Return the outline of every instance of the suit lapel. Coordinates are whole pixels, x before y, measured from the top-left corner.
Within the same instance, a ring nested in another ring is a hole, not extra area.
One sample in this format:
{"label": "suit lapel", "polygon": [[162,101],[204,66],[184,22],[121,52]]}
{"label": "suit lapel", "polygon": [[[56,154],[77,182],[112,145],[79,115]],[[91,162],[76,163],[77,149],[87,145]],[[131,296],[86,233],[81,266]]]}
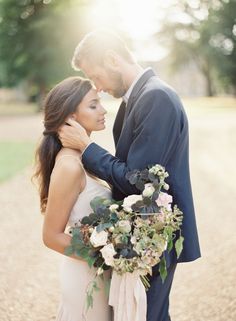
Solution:
{"label": "suit lapel", "polygon": [[127,106],[126,109],[125,118],[124,122],[126,120],[134,105],[134,102],[140,91],[145,84],[151,77],[156,76],[156,75],[152,69],[149,69],[144,73],[135,85],[128,100]]}
{"label": "suit lapel", "polygon": [[113,128],[113,134],[115,145],[116,147],[120,137],[123,126],[126,120],[134,105],[135,100],[139,93],[142,88],[149,79],[155,75],[154,71],[151,68],[144,73],[135,85],[128,100],[127,107],[125,102],[122,102],[119,109],[117,114],[116,117]]}
{"label": "suit lapel", "polygon": [[121,104],[117,113],[113,128],[113,134],[115,145],[116,146],[120,136],[123,125],[124,118],[126,110],[126,103],[123,101]]}

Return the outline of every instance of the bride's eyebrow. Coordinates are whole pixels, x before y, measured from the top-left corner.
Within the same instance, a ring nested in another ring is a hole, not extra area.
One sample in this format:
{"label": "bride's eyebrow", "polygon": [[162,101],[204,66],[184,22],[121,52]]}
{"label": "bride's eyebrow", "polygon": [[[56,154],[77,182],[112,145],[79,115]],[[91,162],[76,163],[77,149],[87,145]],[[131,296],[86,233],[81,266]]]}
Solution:
{"label": "bride's eyebrow", "polygon": [[90,100],[90,104],[92,102],[100,102],[100,98],[98,98]]}

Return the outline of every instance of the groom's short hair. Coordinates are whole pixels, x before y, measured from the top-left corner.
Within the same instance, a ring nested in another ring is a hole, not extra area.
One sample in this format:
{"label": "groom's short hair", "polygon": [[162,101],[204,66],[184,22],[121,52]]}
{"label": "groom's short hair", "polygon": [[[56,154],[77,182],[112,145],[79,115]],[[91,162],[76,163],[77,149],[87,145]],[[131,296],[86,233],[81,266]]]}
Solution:
{"label": "groom's short hair", "polygon": [[75,50],[74,55],[72,59],[72,67],[79,71],[81,63],[85,60],[91,63],[102,66],[103,64],[105,54],[107,50],[112,50],[126,60],[127,62],[132,63],[135,61],[131,53],[127,47],[125,43],[119,36],[112,32],[103,29],[99,29],[91,32],[85,35],[83,39],[81,40]]}

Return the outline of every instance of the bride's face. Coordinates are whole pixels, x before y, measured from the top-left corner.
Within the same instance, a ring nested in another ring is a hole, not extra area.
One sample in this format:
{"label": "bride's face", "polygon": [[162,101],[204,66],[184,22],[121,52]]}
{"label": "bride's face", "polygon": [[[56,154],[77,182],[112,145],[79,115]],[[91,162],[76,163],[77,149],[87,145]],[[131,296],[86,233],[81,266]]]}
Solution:
{"label": "bride's face", "polygon": [[103,107],[100,102],[100,99],[96,91],[93,87],[84,97],[80,104],[78,105],[77,110],[72,116],[80,125],[84,127],[87,132],[90,133],[93,131],[97,131],[102,130],[105,128],[105,117],[106,111]]}

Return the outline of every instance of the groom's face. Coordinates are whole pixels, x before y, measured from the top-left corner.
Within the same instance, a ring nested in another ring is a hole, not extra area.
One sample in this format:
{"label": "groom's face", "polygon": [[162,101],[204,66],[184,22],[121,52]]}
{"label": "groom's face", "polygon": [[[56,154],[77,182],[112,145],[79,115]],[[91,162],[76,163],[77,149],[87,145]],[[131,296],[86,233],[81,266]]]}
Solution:
{"label": "groom's face", "polygon": [[123,97],[127,90],[125,87],[122,77],[121,73],[117,70],[115,71],[108,67],[102,66],[103,67],[83,61],[81,64],[81,69],[86,75],[94,84],[97,90],[98,91],[102,91],[106,92],[116,98],[117,98]]}

